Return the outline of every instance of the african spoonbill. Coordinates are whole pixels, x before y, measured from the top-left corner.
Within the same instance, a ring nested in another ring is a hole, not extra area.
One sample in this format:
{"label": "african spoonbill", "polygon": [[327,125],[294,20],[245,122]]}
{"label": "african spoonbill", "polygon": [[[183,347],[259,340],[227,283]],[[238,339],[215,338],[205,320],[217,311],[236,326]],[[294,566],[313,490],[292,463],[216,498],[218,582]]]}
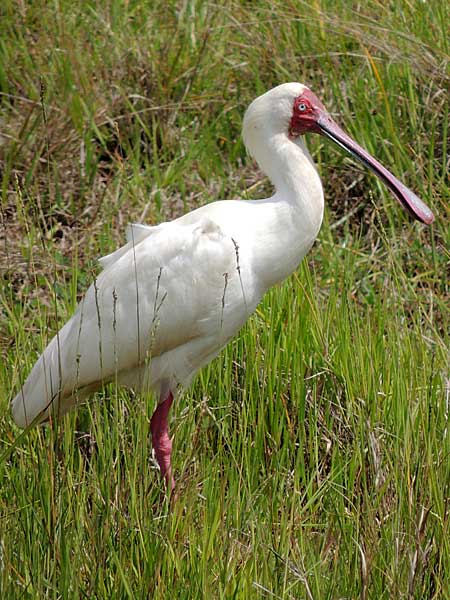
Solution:
{"label": "african spoonbill", "polygon": [[252,102],[244,116],[243,135],[247,149],[275,186],[275,194],[267,199],[218,201],[201,207],[173,221],[154,226],[131,225],[128,230],[128,243],[99,261],[103,269],[89,289],[74,314],[47,346],[11,404],[14,421],[22,427],[62,415],[112,379],[141,393],[152,389],[159,399],[151,421],[152,442],[157,460],[169,490],[174,488],[171,460],[172,443],[168,431],[169,410],[180,386],[186,387],[199,369],[213,359],[244,324],[269,288],[292,273],[313,244],[321,226],[324,203],[321,181],[301,135],[309,132],[321,133],[358,159],[378,175],[413,217],[427,225],[433,221],[433,214],[422,201],[345,133],[332,119],[316,96],[301,83],[287,83],[274,88]]}

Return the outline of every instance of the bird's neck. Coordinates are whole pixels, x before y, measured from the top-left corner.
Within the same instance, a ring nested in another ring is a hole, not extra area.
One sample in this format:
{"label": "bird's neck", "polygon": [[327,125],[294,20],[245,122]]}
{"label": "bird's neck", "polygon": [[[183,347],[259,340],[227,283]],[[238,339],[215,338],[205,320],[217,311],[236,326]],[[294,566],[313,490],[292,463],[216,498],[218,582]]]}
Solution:
{"label": "bird's neck", "polygon": [[261,168],[267,175],[275,186],[277,198],[282,202],[289,203],[301,219],[310,223],[311,228],[319,228],[322,220],[324,204],[322,185],[314,163],[302,139],[298,137],[294,142],[285,135],[273,136],[269,144],[261,144],[253,155]]}
{"label": "bird's neck", "polygon": [[256,268],[260,269],[268,286],[282,280],[295,270],[316,239],[322,222],[324,203],[322,185],[313,161],[302,140],[292,141],[285,134],[272,137],[270,143],[260,144],[252,153],[262,169],[270,178],[276,189],[275,195],[266,201],[266,206],[271,208],[266,216],[263,235],[266,239],[266,251],[256,258]]}

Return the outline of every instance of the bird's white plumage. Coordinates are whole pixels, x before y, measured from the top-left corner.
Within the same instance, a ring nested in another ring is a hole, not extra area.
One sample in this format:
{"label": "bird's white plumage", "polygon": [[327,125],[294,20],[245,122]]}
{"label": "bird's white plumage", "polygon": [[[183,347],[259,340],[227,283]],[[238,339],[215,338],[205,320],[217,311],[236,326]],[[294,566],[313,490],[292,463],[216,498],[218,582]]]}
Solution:
{"label": "bird's white plumage", "polygon": [[244,118],[244,140],[250,153],[272,180],[277,191],[271,198],[255,201],[236,200],[215,202],[200,208],[172,222],[152,227],[136,225],[129,228],[127,245],[100,260],[103,270],[89,289],[74,315],[47,347],[12,403],[13,416],[18,425],[25,426],[37,418],[42,421],[51,414],[61,414],[109,380],[140,390],[150,388],[159,393],[187,384],[198,370],[215,356],[243,325],[269,287],[283,279],[295,269],[312,244],[320,227],[323,211],[323,197],[321,183],[309,154],[300,139],[292,141],[287,134],[294,99],[305,87],[296,83],[279,86],[253,102]]}

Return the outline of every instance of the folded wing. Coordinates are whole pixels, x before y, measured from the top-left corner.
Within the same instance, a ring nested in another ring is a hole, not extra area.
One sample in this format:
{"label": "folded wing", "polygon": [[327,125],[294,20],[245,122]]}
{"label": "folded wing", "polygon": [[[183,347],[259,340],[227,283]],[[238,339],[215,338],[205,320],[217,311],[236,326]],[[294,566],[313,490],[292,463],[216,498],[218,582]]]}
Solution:
{"label": "folded wing", "polygon": [[228,328],[234,330],[223,334],[225,295],[228,286],[227,307],[231,307],[230,290],[239,288],[233,284],[237,277],[235,248],[232,239],[224,234],[215,222],[203,217],[197,224],[181,225],[175,222],[162,224],[156,227],[132,226],[128,233],[128,243],[117,251],[100,260],[103,270],[91,286],[72,317],[51,341],[37,361],[21,389],[12,402],[12,412],[17,425],[24,427],[34,421],[46,420],[51,414],[61,415],[102,385],[127,373],[138,373],[145,363],[201,338],[217,339],[217,347],[234,332],[235,326],[230,322]]}

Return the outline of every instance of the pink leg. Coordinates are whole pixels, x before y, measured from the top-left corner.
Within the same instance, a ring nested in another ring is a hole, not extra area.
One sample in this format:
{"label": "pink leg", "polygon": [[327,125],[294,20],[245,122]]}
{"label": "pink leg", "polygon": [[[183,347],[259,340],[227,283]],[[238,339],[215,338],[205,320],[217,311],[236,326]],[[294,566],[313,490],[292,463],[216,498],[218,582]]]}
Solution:
{"label": "pink leg", "polygon": [[168,416],[173,400],[173,394],[169,391],[168,395],[157,407],[151,419],[150,425],[152,436],[152,442],[155,453],[161,472],[164,477],[166,482],[167,490],[172,493],[175,486],[175,481],[172,472],[171,460],[172,442],[169,436],[168,429]]}

